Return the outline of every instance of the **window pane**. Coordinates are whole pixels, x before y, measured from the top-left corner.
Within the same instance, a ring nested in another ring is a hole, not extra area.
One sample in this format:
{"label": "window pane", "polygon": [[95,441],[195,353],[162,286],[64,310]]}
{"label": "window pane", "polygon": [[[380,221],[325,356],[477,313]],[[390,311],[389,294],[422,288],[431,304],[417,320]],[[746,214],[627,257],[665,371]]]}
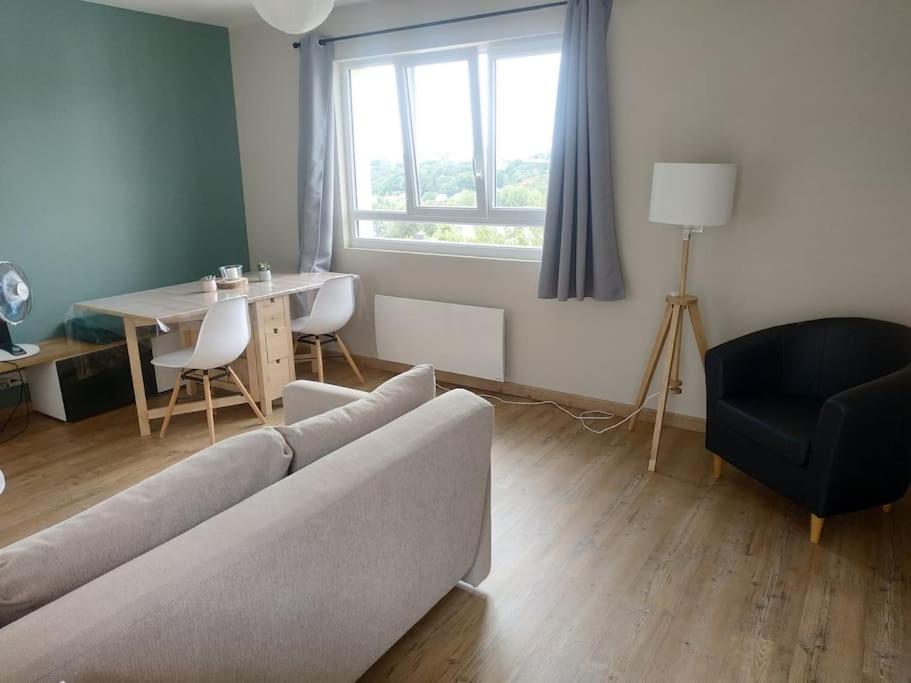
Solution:
{"label": "window pane", "polygon": [[416,241],[441,242],[519,247],[542,248],[544,227],[512,226],[468,225],[441,223],[427,223],[396,221],[370,221],[360,220],[358,224],[358,236],[365,238],[399,239]]}
{"label": "window pane", "polygon": [[414,66],[410,71],[412,91],[411,95],[418,191],[418,203],[424,206],[477,207],[475,178],[473,168],[474,150],[468,61],[459,61]]}
{"label": "window pane", "polygon": [[356,207],[363,210],[386,210],[405,211],[406,207],[402,141],[395,69],[391,64],[350,70]]}
{"label": "window pane", "polygon": [[496,206],[512,208],[545,208],[560,59],[560,52],[530,56],[498,58],[495,63],[496,88],[495,114]]}

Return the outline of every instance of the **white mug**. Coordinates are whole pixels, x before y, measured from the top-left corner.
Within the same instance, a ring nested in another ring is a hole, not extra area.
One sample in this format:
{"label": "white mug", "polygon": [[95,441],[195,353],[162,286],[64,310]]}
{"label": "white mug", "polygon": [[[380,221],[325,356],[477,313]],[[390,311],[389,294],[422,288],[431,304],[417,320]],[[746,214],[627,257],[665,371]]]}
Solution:
{"label": "white mug", "polygon": [[224,279],[231,280],[241,278],[243,274],[243,265],[231,265],[229,266],[221,266],[219,269],[221,275]]}

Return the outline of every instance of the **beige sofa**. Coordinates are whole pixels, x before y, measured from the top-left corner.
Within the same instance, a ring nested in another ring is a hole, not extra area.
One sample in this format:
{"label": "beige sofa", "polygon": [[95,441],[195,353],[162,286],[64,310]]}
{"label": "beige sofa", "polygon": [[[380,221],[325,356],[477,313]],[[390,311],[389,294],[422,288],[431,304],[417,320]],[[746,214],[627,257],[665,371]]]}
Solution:
{"label": "beige sofa", "polygon": [[[456,390],[434,399],[264,489],[194,527],[0,629],[0,681],[254,681],[353,681],[461,580],[477,586],[490,568],[490,454],[493,417],[490,405],[470,393]],[[361,392],[299,381],[285,388],[286,421],[294,422],[358,399]]]}

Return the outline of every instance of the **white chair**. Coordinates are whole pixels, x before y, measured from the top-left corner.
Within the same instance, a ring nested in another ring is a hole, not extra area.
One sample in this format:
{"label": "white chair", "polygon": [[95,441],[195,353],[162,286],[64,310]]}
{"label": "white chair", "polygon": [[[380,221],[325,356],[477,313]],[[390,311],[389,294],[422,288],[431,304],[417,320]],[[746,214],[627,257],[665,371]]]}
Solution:
{"label": "white chair", "polygon": [[313,346],[313,356],[295,356],[295,360],[314,360],[319,381],[324,383],[324,373],[322,351],[322,344],[336,342],[352,370],[362,385],[364,380],[357,366],[338,333],[350,320],[355,310],[354,281],[353,274],[327,280],[320,288],[308,316],[291,320],[291,327],[296,339],[296,344],[305,343]]}
{"label": "white chair", "polygon": [[[211,305],[201,325],[195,346],[183,349],[154,358],[151,362],[156,366],[181,370],[173,389],[161,429],[160,436],[165,436],[178,396],[183,379],[203,383],[210,442],[215,444],[214,419],[214,410],[211,391],[211,382],[230,376],[253,410],[262,425],[266,420],[250,394],[229,364],[235,361],[245,350],[250,342],[251,334],[247,296],[218,301]],[[221,374],[213,377],[209,375],[212,370],[220,370]]]}

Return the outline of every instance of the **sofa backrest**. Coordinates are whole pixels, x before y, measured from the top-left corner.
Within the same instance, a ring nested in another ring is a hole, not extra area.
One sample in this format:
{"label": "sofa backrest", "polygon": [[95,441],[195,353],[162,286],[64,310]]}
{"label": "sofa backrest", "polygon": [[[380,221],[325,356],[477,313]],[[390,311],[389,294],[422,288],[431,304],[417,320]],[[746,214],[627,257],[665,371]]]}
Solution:
{"label": "sofa backrest", "polygon": [[15,620],[169,540],[285,477],[292,459],[291,449],[274,429],[266,428],[239,435],[215,444],[66,520],[0,550],[0,627]]}
{"label": "sofa backrest", "polygon": [[493,409],[487,402],[463,390],[455,390],[425,404],[158,547],[0,630],[0,656],[4,680],[275,680],[320,681],[355,680],[475,566],[477,557],[489,557],[489,529],[487,525]]}
{"label": "sofa backrest", "polygon": [[[347,444],[389,423],[434,398],[436,394],[435,369],[429,365],[418,365],[389,379],[369,394],[323,413],[277,429],[292,449],[293,455],[290,472],[294,473]],[[292,396],[286,391],[284,395],[292,402]]]}
{"label": "sofa backrest", "polygon": [[825,399],[842,391],[896,371],[911,363],[911,328],[895,323],[863,318],[829,318],[787,325],[782,328],[782,391],[786,393]]}

